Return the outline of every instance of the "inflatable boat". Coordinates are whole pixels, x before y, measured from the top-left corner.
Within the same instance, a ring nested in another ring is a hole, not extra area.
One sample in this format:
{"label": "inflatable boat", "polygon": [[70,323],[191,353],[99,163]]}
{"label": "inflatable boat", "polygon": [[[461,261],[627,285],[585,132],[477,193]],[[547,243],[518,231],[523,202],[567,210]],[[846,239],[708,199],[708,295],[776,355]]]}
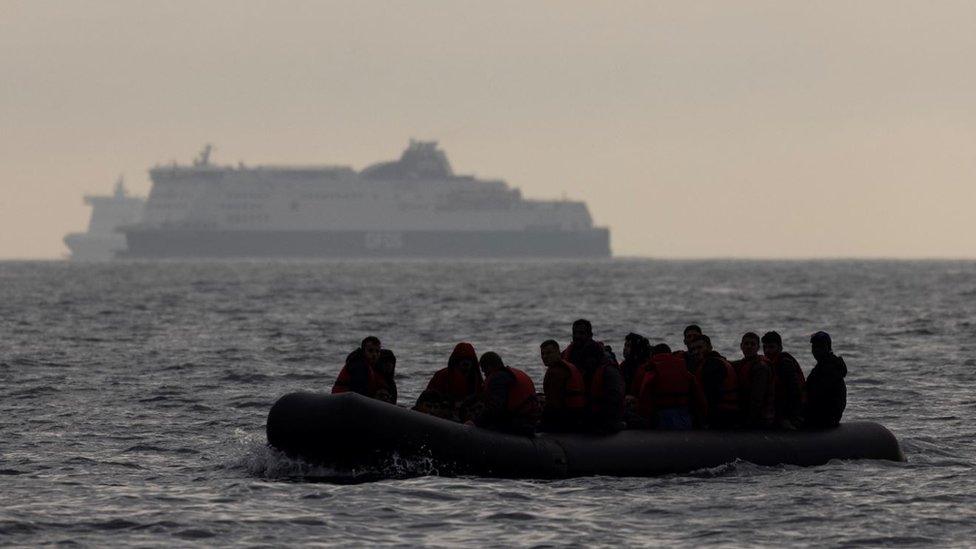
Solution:
{"label": "inflatable boat", "polygon": [[473,475],[508,478],[561,478],[592,475],[643,476],[683,473],[742,460],[761,465],[789,464],[803,466],[821,465],[833,459],[868,459],[905,461],[894,434],[877,423],[851,422],[832,429],[813,431],[676,431],[627,430],[611,435],[572,433],[539,433],[532,437],[500,433],[461,424],[350,393],[333,395],[300,392],[284,395],[271,408],[267,422],[268,444],[291,456],[338,468],[358,469],[387,462],[392,458],[429,460],[443,475]]}

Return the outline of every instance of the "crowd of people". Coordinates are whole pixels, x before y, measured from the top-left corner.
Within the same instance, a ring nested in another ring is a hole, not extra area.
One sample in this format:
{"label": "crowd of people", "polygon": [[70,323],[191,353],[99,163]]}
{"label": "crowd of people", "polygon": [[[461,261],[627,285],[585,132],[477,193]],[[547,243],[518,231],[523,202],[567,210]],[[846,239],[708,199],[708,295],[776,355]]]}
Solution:
{"label": "crowd of people", "polygon": [[[742,358],[730,361],[713,349],[711,340],[698,325],[687,326],[683,332],[684,349],[674,351],[665,343],[652,344],[647,338],[635,333],[627,334],[619,363],[611,347],[593,338],[592,323],[582,318],[572,324],[572,340],[564,349],[553,339],[540,343],[540,358],[546,369],[541,394],[525,371],[506,365],[497,353],[489,351],[479,357],[471,343],[457,343],[445,367],[435,373],[413,407],[417,411],[487,429],[527,435],[537,431],[614,433],[622,429],[686,430],[691,429],[819,429],[838,425],[846,406],[845,361],[833,353],[831,336],[822,330],[810,336],[811,352],[817,363],[807,377],[796,359],[783,349],[782,337],[776,331],[743,334],[740,344]],[[396,404],[395,355],[371,335],[348,356],[331,393],[352,392]]]}

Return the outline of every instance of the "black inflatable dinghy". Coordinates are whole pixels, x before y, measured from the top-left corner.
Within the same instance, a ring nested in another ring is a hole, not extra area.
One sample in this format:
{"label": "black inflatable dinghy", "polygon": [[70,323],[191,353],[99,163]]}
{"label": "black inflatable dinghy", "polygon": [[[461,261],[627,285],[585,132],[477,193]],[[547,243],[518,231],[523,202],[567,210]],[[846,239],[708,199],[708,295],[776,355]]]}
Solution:
{"label": "black inflatable dinghy", "polygon": [[793,464],[803,466],[821,465],[833,459],[872,459],[905,461],[894,434],[876,422],[851,422],[832,429],[813,431],[674,431],[628,430],[612,435],[538,433],[532,437],[505,434],[467,426],[350,393],[335,395],[293,392],[280,398],[270,410],[267,423],[268,442],[275,448],[306,461],[342,468],[361,468],[386,462],[394,455],[404,459],[430,459],[440,474],[485,476],[511,478],[559,478],[592,475],[647,476],[688,472],[741,460],[760,465]]}

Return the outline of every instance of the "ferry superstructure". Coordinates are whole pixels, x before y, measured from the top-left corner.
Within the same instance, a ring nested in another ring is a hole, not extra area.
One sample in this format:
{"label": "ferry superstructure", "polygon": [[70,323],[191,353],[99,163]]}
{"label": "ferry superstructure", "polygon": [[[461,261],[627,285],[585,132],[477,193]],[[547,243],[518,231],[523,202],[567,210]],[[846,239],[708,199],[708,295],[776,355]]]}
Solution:
{"label": "ferry superstructure", "polygon": [[191,165],[162,165],[149,170],[152,185],[141,222],[122,228],[129,246],[122,256],[139,258],[222,257],[261,258],[294,257],[609,257],[609,229],[594,226],[586,204],[575,200],[525,200],[519,190],[500,180],[486,180],[454,173],[445,153],[434,142],[412,141],[398,160],[374,164],[360,171],[344,166],[217,166],[210,161],[212,148],[208,145]]}

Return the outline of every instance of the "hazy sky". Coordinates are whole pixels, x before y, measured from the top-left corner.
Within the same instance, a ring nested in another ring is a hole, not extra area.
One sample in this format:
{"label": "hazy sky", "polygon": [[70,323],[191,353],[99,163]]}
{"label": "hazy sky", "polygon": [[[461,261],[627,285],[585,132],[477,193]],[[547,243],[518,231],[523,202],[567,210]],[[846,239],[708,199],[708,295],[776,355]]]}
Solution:
{"label": "hazy sky", "polygon": [[338,163],[360,168],[376,160],[396,158],[410,137],[439,140],[458,172],[505,179],[531,197],[585,199],[598,225],[609,225],[615,254],[661,257],[976,257],[976,1],[705,2],[462,2],[319,2],[185,1],[52,2],[0,0],[0,258],[63,257],[62,235],[85,227],[89,212],[80,199],[87,192],[107,193],[120,172],[138,195],[149,192],[147,168],[158,162],[189,161],[206,141],[216,144],[215,160],[224,163]]}

